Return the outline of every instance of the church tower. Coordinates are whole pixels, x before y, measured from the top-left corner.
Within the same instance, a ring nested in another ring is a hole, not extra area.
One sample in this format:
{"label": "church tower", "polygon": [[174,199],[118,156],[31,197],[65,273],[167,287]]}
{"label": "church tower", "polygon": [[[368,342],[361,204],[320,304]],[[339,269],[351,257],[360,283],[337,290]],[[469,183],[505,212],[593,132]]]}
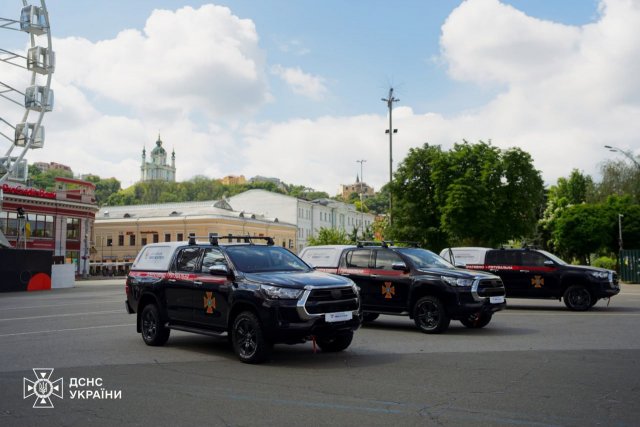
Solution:
{"label": "church tower", "polygon": [[175,150],[172,151],[171,158],[171,165],[167,165],[167,152],[162,146],[163,142],[159,134],[156,142],[156,146],[151,150],[149,163],[146,160],[146,150],[144,147],[142,153],[141,177],[141,181],[156,181],[175,182]]}

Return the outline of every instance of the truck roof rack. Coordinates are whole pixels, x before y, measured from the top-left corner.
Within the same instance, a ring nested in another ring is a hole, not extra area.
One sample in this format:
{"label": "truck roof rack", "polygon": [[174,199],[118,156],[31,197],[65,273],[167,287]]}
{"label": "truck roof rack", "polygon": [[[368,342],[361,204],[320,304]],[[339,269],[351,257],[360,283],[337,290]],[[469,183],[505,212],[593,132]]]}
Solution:
{"label": "truck roof rack", "polygon": [[386,241],[357,241],[357,247],[361,248],[365,246],[379,246],[385,248],[399,244],[403,244],[410,247],[414,247],[419,248],[419,242],[411,241]]}
{"label": "truck roof rack", "polygon": [[188,241],[189,245],[196,245],[196,239],[208,239],[209,243],[214,246],[219,246],[219,239],[227,239],[230,244],[234,239],[241,239],[245,243],[254,244],[254,240],[265,240],[268,246],[274,246],[274,241],[272,237],[264,236],[236,235],[231,234],[224,236],[219,236],[215,233],[211,233],[207,236],[196,236],[195,233],[190,233]]}

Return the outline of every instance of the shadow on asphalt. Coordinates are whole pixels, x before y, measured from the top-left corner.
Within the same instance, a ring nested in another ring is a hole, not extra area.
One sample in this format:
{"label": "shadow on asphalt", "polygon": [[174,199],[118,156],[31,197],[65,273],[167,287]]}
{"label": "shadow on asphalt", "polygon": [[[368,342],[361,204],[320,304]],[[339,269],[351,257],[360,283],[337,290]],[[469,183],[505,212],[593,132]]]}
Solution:
{"label": "shadow on asphalt", "polygon": [[599,301],[596,305],[589,310],[580,312],[581,311],[574,311],[570,310],[562,303],[558,303],[558,306],[540,305],[529,305],[509,304],[506,310],[511,311],[543,312],[584,314],[587,313],[640,313],[640,308],[636,307],[624,306],[616,305],[614,300],[607,306],[607,301]]}
{"label": "shadow on asphalt", "polygon": [[363,328],[371,330],[378,330],[391,332],[395,331],[399,331],[415,333],[417,337],[423,336],[425,340],[438,335],[457,336],[461,337],[464,336],[475,337],[479,336],[492,337],[535,334],[539,332],[538,329],[506,327],[502,325],[497,326],[491,323],[483,328],[477,329],[467,328],[458,321],[452,320],[449,328],[441,334],[426,334],[422,332],[416,327],[412,321],[407,321],[405,324],[398,321],[387,321],[379,319],[373,322],[364,323]]}
{"label": "shadow on asphalt", "polygon": [[[283,344],[275,344],[271,360],[264,365],[267,366],[282,367],[282,366],[303,368],[311,366],[315,369],[333,369],[338,367],[343,368],[347,365],[360,367],[375,366],[392,363],[396,363],[400,355],[381,352],[373,352],[369,350],[365,354],[349,348],[341,352],[333,353],[324,353],[317,347],[314,353],[312,341],[308,341],[305,343],[291,345]],[[220,357],[230,361],[241,363],[237,358],[231,345],[226,338],[214,338],[195,334],[185,335],[170,336],[164,347],[180,350],[199,353],[205,355]]]}

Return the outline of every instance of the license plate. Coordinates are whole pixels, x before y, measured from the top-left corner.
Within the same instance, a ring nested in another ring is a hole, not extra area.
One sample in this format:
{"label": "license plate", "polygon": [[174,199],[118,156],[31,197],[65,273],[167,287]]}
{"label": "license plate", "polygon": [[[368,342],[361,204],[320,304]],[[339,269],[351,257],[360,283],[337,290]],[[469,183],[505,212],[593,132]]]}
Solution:
{"label": "license plate", "polygon": [[503,303],[505,301],[504,296],[493,296],[491,297],[490,298],[490,303],[495,304]]}
{"label": "license plate", "polygon": [[328,322],[338,322],[347,321],[352,319],[353,315],[351,311],[347,311],[343,312],[327,313],[325,315],[325,321]]}

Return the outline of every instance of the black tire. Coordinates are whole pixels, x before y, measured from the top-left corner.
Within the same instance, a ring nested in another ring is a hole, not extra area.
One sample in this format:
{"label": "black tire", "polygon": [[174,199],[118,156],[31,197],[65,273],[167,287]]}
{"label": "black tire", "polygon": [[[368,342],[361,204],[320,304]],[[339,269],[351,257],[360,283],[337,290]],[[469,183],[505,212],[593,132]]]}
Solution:
{"label": "black tire", "polygon": [[349,347],[352,341],[354,335],[352,331],[347,332],[349,333],[342,333],[338,335],[331,337],[317,337],[316,342],[322,351],[327,352],[339,352],[344,350]]}
{"label": "black tire", "polygon": [[572,285],[567,288],[564,294],[563,299],[564,303],[570,310],[575,311],[585,311],[592,307],[594,298],[591,294],[587,288],[581,285]]}
{"label": "black tire", "polygon": [[143,340],[147,345],[154,346],[162,346],[167,342],[171,330],[165,327],[158,308],[155,304],[148,304],[143,309],[141,315],[141,333]]}
{"label": "black tire", "polygon": [[363,322],[367,323],[368,322],[372,322],[376,320],[379,316],[379,314],[378,313],[364,312],[363,315]]}
{"label": "black tire", "polygon": [[256,315],[250,311],[241,312],[234,320],[231,333],[233,348],[240,361],[244,363],[255,364],[263,362],[270,358],[272,349],[272,345],[265,336],[260,322]]}
{"label": "black tire", "polygon": [[489,324],[492,318],[492,313],[483,313],[481,314],[474,314],[464,319],[460,319],[460,321],[465,327],[475,329],[483,328]]}
{"label": "black tire", "polygon": [[451,320],[446,311],[442,302],[439,298],[432,296],[427,296],[419,299],[415,304],[413,308],[413,316],[416,326],[423,332],[429,334],[436,334],[444,332],[449,326]]}

